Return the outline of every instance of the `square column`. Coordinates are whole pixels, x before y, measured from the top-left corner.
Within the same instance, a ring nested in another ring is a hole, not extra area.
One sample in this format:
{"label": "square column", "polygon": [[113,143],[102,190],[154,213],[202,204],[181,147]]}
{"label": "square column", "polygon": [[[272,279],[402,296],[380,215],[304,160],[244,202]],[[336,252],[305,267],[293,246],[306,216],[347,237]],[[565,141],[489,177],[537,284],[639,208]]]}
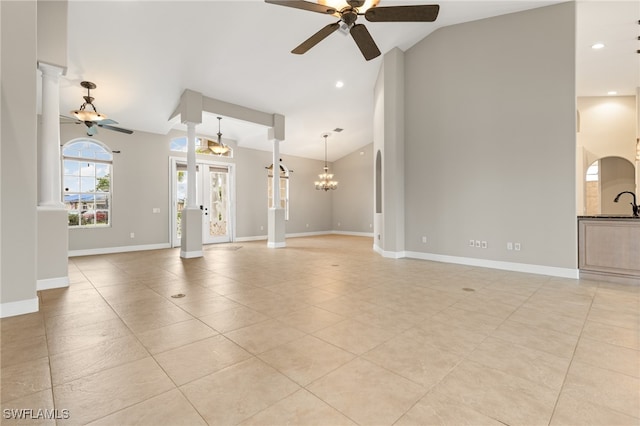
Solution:
{"label": "square column", "polygon": [[187,185],[187,206],[182,210],[181,227],[181,246],[180,257],[183,258],[203,257],[202,244],[202,212],[196,202],[196,175],[195,128],[196,124],[192,122],[187,122],[187,174],[188,178]]}

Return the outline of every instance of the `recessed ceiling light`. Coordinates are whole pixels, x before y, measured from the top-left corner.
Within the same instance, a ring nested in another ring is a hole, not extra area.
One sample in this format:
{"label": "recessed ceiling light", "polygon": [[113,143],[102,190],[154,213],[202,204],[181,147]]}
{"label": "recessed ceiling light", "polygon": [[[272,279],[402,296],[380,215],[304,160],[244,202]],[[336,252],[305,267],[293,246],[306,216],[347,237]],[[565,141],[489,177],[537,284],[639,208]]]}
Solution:
{"label": "recessed ceiling light", "polygon": [[607,94],[610,95],[617,95],[618,92],[616,91],[608,91]]}
{"label": "recessed ceiling light", "polygon": [[342,88],[344,86],[344,82],[340,81],[337,81],[335,85],[336,88]]}
{"label": "recessed ceiling light", "polygon": [[591,47],[596,50],[604,48],[606,46],[603,43],[600,42],[593,44]]}

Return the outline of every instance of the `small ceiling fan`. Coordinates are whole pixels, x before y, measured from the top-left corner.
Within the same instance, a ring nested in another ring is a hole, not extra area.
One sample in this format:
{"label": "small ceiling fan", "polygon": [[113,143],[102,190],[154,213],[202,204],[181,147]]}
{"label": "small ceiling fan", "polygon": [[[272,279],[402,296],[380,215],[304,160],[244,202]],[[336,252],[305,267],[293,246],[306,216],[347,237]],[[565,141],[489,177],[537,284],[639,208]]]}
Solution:
{"label": "small ceiling fan", "polygon": [[364,11],[358,10],[365,5],[366,0],[346,0],[346,6],[339,10],[331,6],[302,0],[265,0],[266,3],[295,8],[334,16],[339,18],[338,22],[327,25],[291,51],[295,54],[304,54],[335,31],[339,29],[350,33],[356,44],[367,61],[379,56],[381,53],[365,25],[356,23],[358,16],[364,15],[366,20],[372,22],[434,22],[439,14],[439,5],[420,5],[376,7],[379,0],[373,0],[371,6]]}
{"label": "small ceiling fan", "polygon": [[[80,83],[82,87],[87,89],[87,95],[83,97],[85,101],[78,110],[72,110],[71,113],[76,118],[61,116],[61,118],[72,121],[77,124],[84,124],[87,128],[87,135],[92,136],[98,133],[98,127],[123,133],[132,134],[132,130],[121,128],[112,125],[115,124],[119,124],[114,120],[108,119],[106,115],[99,113],[93,103],[94,99],[89,92],[97,87],[94,83],[88,81],[84,81]],[[88,109],[89,105],[92,109]]]}

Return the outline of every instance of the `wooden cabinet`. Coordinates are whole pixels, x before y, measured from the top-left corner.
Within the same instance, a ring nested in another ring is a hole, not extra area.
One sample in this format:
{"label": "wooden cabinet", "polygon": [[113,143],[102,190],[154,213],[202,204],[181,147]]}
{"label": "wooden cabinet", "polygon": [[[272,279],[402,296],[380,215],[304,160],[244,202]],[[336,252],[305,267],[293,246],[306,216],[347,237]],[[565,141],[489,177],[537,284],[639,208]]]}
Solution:
{"label": "wooden cabinet", "polygon": [[626,283],[640,284],[640,219],[628,217],[578,217],[578,254],[580,278]]}

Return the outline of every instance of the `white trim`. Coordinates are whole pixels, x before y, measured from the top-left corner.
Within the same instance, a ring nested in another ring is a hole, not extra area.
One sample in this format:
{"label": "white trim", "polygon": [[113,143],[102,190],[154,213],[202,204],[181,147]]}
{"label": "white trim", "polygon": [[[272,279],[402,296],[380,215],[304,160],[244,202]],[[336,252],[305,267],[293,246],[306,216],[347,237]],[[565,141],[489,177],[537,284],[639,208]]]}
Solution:
{"label": "white trim", "polygon": [[[292,233],[285,234],[285,238],[307,237],[311,236],[334,235],[345,235],[367,237],[374,237],[373,233],[358,232],[338,231],[313,231],[315,232]],[[257,235],[259,236],[238,237],[234,239],[234,242],[244,242],[265,240],[268,239],[268,235]]]}
{"label": "white trim", "polygon": [[338,231],[334,230],[330,232],[332,233],[331,234],[343,235],[356,236],[365,237],[369,237],[373,238],[375,233],[371,232],[360,232],[342,231]]}
{"label": "white trim", "polygon": [[239,237],[234,240],[234,242],[247,242],[254,241],[267,240],[268,238],[267,234],[262,236],[257,236],[243,237]]}
{"label": "white trim", "polygon": [[37,291],[53,289],[69,287],[69,279],[67,275],[63,277],[43,279],[37,280],[36,287]]}
{"label": "white trim", "polygon": [[130,246],[110,247],[102,248],[79,250],[70,250],[68,254],[69,257],[82,256],[120,253],[138,251],[154,250],[171,248],[169,243],[161,243],[159,244],[142,245]]}
{"label": "white trim", "polygon": [[381,248],[374,243],[373,246],[373,250],[377,253],[386,258],[397,259],[407,257],[405,251],[398,252],[386,251]]}
{"label": "white trim", "polygon": [[400,257],[404,257],[425,260],[474,266],[503,270],[536,274],[575,279],[579,279],[579,273],[578,269],[565,268],[510,262],[496,261],[484,259],[473,258],[443,255],[419,252],[399,252]]}
{"label": "white trim", "polygon": [[67,210],[65,206],[62,202],[56,202],[53,204],[43,204],[39,205],[36,207],[37,211],[62,211],[66,212]]}
{"label": "white trim", "polygon": [[193,251],[186,252],[181,250],[180,253],[180,257],[183,258],[192,258],[203,257],[203,250]]}
{"label": "white trim", "polygon": [[268,242],[267,247],[270,248],[285,248],[286,246],[286,242],[275,243],[273,242]]}
{"label": "white trim", "polygon": [[39,298],[36,296],[35,298],[12,302],[8,302],[0,304],[0,318],[4,318],[36,312],[38,312],[39,308]]}
{"label": "white trim", "polygon": [[285,238],[289,238],[306,237],[315,236],[328,235],[332,233],[329,231],[315,231],[311,232],[291,233],[285,234]]}

